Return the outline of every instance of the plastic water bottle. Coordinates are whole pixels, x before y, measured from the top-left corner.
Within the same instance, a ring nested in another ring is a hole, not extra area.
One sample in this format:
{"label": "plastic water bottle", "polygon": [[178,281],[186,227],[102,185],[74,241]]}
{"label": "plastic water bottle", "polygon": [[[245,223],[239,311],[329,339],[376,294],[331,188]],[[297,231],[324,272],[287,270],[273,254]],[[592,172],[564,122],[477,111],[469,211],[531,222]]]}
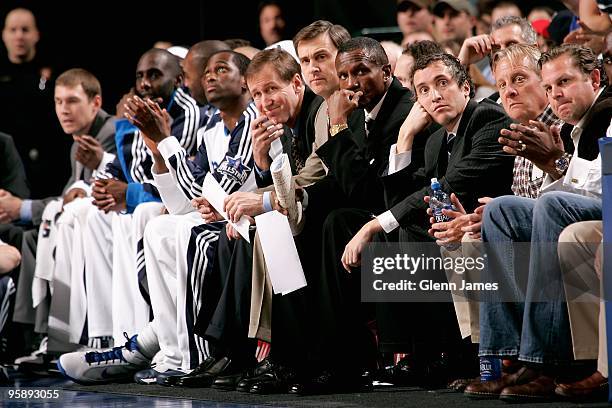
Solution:
{"label": "plastic water bottle", "polygon": [[493,381],[497,380],[501,378],[502,368],[502,362],[500,358],[492,357],[480,357],[480,373],[481,381]]}
{"label": "plastic water bottle", "polygon": [[435,222],[446,222],[451,220],[452,218],[446,215],[444,215],[442,211],[443,209],[452,210],[453,208],[452,204],[450,200],[450,196],[443,191],[442,190],[437,178],[431,178],[431,188],[432,192],[430,196],[430,203],[429,203]]}

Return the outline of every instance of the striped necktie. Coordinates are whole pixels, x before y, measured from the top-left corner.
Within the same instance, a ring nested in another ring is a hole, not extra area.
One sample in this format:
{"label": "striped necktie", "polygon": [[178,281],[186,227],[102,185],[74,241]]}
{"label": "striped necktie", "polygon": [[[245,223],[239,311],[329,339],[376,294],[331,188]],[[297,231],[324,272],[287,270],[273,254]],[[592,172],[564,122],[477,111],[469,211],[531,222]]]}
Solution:
{"label": "striped necktie", "polygon": [[451,153],[454,143],[455,137],[456,139],[456,134],[454,133],[447,133],[447,145],[448,157],[450,160]]}

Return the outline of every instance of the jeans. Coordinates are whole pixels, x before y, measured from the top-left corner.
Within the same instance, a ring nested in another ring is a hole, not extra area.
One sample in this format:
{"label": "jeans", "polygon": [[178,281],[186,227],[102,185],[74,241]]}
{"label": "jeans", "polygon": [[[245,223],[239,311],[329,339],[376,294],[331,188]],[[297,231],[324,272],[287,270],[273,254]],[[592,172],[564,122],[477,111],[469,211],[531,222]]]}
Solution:
{"label": "jeans", "polygon": [[[602,219],[602,209],[601,200],[564,192],[551,192],[542,195],[538,200],[512,196],[500,197],[488,204],[483,215],[482,233],[483,241],[487,243],[487,267],[509,283],[511,290],[515,291],[518,299],[523,299],[519,276],[522,270],[528,271],[524,294],[524,302],[482,302],[480,308],[480,318],[481,334],[479,355],[484,356],[516,356],[526,362],[553,364],[572,360],[572,352],[570,330],[561,272],[557,252],[557,244],[559,236],[565,227],[575,222]],[[512,244],[529,241],[529,256],[521,256],[512,250]]]}

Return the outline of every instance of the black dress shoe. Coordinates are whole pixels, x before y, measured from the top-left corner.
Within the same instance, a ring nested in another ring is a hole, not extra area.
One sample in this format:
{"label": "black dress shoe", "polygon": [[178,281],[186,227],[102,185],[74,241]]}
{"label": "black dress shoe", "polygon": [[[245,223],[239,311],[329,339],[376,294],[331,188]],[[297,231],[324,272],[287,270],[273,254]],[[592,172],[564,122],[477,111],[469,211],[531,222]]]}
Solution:
{"label": "black dress shoe", "polygon": [[423,375],[422,367],[411,355],[400,360],[397,364],[385,367],[376,374],[376,378],[378,381],[390,383],[400,386],[415,385]]}
{"label": "black dress shoe", "polygon": [[212,384],[212,388],[230,391],[235,390],[239,381],[243,378],[243,372],[237,372],[231,374],[217,377]]}
{"label": "black dress shoe", "polygon": [[157,383],[164,386],[173,386],[177,385],[178,380],[183,377],[187,375],[193,375],[205,372],[207,370],[218,361],[213,357],[209,357],[197,367],[189,374],[168,376],[160,378],[158,376]]}
{"label": "black dress shoe", "polygon": [[297,381],[297,375],[295,371],[289,368],[274,364],[270,370],[259,376],[255,377],[249,390],[250,393],[257,394],[262,394],[285,393],[287,392],[290,385]]}
{"label": "black dress shoe", "polygon": [[215,359],[211,364],[208,359],[189,374],[178,378],[176,381],[176,386],[194,387],[196,388],[201,387],[210,387],[218,376],[228,373],[231,368],[231,361],[227,356],[219,359]]}
{"label": "black dress shoe", "polygon": [[324,372],[316,377],[304,382],[292,384],[289,388],[289,393],[300,395],[321,395],[337,393],[347,393],[368,391],[372,389],[372,383],[370,377],[354,374],[348,374],[342,375],[328,372]]}
{"label": "black dress shoe", "polygon": [[248,370],[244,372],[242,378],[240,378],[235,388],[236,391],[245,392],[249,392],[253,384],[258,381],[258,377],[273,370],[273,363],[269,358],[265,358],[252,369]]}

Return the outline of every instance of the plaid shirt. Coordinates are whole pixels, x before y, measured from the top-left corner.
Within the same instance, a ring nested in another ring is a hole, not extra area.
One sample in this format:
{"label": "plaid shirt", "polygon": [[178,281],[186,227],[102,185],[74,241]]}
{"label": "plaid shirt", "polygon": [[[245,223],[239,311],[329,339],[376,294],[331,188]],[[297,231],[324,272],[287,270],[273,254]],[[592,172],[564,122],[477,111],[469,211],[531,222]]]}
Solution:
{"label": "plaid shirt", "polygon": [[[533,175],[534,165],[530,160],[520,156],[516,156],[514,164],[513,175],[513,183],[511,187],[512,190],[515,195],[528,198],[538,198],[545,174],[542,173],[539,177]],[[542,113],[536,120],[544,123],[548,126],[555,125],[561,126],[563,123],[552,111],[552,110],[549,104]]]}

